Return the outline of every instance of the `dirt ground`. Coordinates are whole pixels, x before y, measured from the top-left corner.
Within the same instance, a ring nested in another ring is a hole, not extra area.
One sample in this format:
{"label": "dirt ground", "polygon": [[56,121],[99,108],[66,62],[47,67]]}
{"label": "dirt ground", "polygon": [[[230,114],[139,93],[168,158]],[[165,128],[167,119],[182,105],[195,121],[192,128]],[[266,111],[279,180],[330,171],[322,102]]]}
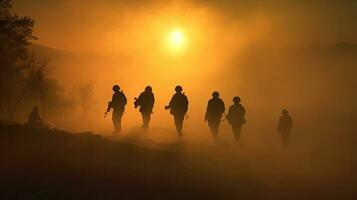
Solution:
{"label": "dirt ground", "polygon": [[72,134],[64,131],[35,129],[19,125],[0,125],[0,155],[1,159],[0,168],[1,186],[0,199],[181,199],[357,199],[357,183],[356,178],[357,160],[353,153],[336,156],[339,152],[332,153],[321,150],[310,150],[295,148],[278,148],[270,151],[266,149],[253,150],[254,146],[219,143],[210,145],[190,143],[183,141],[161,144],[156,143],[150,140],[135,142],[124,139],[112,140],[89,132]]}

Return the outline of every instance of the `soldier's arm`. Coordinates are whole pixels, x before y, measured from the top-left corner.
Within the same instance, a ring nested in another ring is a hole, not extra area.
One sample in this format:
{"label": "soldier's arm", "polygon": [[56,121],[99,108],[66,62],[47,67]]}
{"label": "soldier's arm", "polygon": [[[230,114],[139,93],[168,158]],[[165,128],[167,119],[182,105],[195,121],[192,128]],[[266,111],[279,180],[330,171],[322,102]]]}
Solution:
{"label": "soldier's arm", "polygon": [[171,99],[169,103],[168,107],[172,107],[174,105],[175,99],[175,94]]}
{"label": "soldier's arm", "polygon": [[113,104],[115,101],[115,94],[112,95],[112,99],[108,104],[108,106],[114,105]]}
{"label": "soldier's arm", "polygon": [[151,101],[152,107],[154,107],[155,99],[154,95],[152,93],[152,103]]}
{"label": "soldier's arm", "polygon": [[174,96],[173,96],[170,101],[168,105],[165,106],[165,109],[170,109],[172,105]]}
{"label": "soldier's arm", "polygon": [[109,112],[112,107],[113,109],[113,107],[115,100],[115,94],[112,95],[112,99],[109,103],[108,101],[108,105],[107,112]]}
{"label": "soldier's arm", "polygon": [[282,117],[280,117],[278,121],[277,128],[277,132],[280,132],[281,130],[282,121]]}
{"label": "soldier's arm", "polygon": [[108,104],[106,112],[109,112],[112,107],[112,103],[110,102],[108,102]]}
{"label": "soldier's arm", "polygon": [[226,112],[225,111],[225,106],[223,101],[221,100],[222,113]]}
{"label": "soldier's arm", "polygon": [[229,107],[229,109],[228,114],[224,117],[229,121],[227,122],[231,123],[231,119],[232,107]]}
{"label": "soldier's arm", "polygon": [[185,112],[187,112],[188,108],[189,101],[188,100],[187,96],[185,96],[185,105],[186,109]]}
{"label": "soldier's arm", "polygon": [[126,105],[127,103],[127,99],[124,93],[122,93],[123,97],[123,102],[124,100],[123,104]]}
{"label": "soldier's arm", "polygon": [[142,105],[143,94],[141,93],[137,99],[137,103],[138,105]]}
{"label": "soldier's arm", "polygon": [[205,121],[207,121],[207,116],[209,111],[210,105],[210,101],[208,101],[206,110],[205,115]]}

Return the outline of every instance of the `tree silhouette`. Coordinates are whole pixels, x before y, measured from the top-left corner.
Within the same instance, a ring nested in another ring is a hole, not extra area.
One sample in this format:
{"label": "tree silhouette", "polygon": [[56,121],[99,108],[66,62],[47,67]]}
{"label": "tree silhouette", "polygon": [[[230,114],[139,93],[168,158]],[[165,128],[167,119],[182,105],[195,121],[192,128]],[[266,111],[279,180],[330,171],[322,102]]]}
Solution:
{"label": "tree silhouette", "polygon": [[85,82],[87,83],[82,83],[77,85],[76,88],[76,93],[79,99],[79,102],[81,106],[82,112],[84,116],[87,116],[87,112],[89,107],[89,103],[93,95],[93,92],[94,86],[92,82]]}
{"label": "tree silhouette", "polygon": [[19,94],[22,95],[24,80],[24,69],[29,65],[23,64],[28,62],[29,54],[28,48],[31,41],[37,39],[33,35],[33,31],[34,21],[29,17],[20,17],[12,11],[12,0],[0,0],[0,76],[0,109],[1,115],[7,108],[10,115],[13,111],[15,101],[15,108],[17,103],[15,99],[19,99]]}

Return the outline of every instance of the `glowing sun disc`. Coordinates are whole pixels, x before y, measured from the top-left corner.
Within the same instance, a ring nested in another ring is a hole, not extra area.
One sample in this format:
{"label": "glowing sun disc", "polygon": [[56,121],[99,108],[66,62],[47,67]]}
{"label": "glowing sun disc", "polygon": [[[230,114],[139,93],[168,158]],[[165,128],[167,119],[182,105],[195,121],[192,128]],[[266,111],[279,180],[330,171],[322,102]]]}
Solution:
{"label": "glowing sun disc", "polygon": [[172,48],[181,48],[184,44],[184,34],[180,31],[174,31],[170,33],[169,38],[169,43]]}

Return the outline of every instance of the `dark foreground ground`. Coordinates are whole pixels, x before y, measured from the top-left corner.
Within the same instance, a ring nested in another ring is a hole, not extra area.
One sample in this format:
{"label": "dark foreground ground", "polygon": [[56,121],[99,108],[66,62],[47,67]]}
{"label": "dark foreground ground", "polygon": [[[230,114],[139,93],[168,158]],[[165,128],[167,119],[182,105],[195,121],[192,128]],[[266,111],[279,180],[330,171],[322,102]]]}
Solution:
{"label": "dark foreground ground", "polygon": [[319,152],[305,153],[299,151],[287,150],[277,151],[272,153],[261,151],[257,153],[243,147],[228,147],[221,145],[206,147],[199,147],[182,143],[175,143],[167,145],[160,150],[112,141],[90,133],[72,134],[63,131],[34,129],[18,125],[0,125],[0,199],[357,199],[356,168],[356,162],[350,157],[333,157]]}

